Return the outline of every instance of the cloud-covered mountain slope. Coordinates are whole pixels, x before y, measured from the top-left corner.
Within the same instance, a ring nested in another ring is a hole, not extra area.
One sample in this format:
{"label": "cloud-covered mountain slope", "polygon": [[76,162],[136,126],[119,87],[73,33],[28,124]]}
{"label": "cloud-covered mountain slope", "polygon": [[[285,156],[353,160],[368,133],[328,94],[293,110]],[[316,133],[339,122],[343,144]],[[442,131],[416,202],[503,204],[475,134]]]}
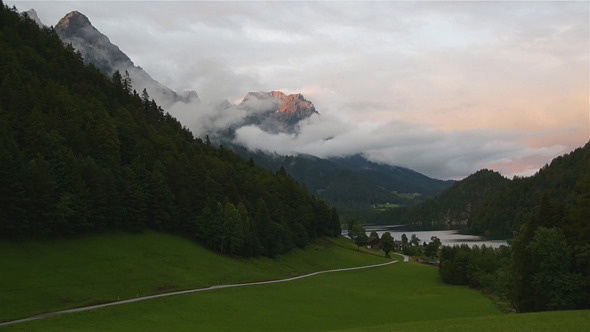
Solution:
{"label": "cloud-covered mountain slope", "polygon": [[188,103],[199,99],[198,94],[194,91],[187,91],[178,93],[160,83],[154,79],[144,70],[140,67],[135,65],[131,59],[115,45],[110,42],[109,38],[94,27],[86,16],[77,11],[72,11],[62,18],[55,27],[55,31],[63,42],[67,43],[71,43],[73,47],[81,53],[85,63],[87,64],[91,63],[95,66],[102,72],[109,76],[118,70],[123,74],[127,71],[132,79],[133,88],[139,92],[145,88],[151,97],[155,99],[161,106],[167,107],[177,102]]}

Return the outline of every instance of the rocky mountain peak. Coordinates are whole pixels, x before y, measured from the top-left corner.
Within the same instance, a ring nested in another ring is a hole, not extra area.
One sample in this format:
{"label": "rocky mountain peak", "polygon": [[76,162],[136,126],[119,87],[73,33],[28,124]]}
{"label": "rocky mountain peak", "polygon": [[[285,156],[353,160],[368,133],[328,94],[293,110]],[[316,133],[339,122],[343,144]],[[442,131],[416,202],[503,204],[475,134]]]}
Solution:
{"label": "rocky mountain peak", "polygon": [[308,117],[315,113],[318,113],[312,103],[304,98],[302,94],[293,94],[287,95],[280,91],[273,91],[269,92],[249,92],[243,100],[241,104],[246,105],[254,100],[265,101],[275,101],[272,104],[272,110],[287,114],[302,113],[303,117]]}
{"label": "rocky mountain peak", "polygon": [[81,35],[86,36],[93,35],[94,38],[97,35],[101,35],[105,37],[108,42],[108,38],[100,33],[91,23],[89,19],[84,15],[77,11],[72,11],[66,15],[59,21],[55,27],[56,31],[67,37],[72,37]]}
{"label": "rocky mountain peak", "polygon": [[264,92],[248,92],[246,96],[243,99],[241,103],[241,104],[245,104],[253,100],[263,100],[267,98],[266,93]]}
{"label": "rocky mountain peak", "polygon": [[33,9],[31,9],[27,11],[22,14],[26,14],[30,19],[34,20],[37,25],[41,27],[44,27],[44,25],[38,16],[37,12]]}
{"label": "rocky mountain peak", "polygon": [[[89,48],[98,48],[108,50],[108,53],[116,53],[120,60],[132,62],[129,58],[123,59],[121,52],[117,47],[111,44],[108,38],[94,27],[86,16],[77,11],[72,11],[66,15],[59,21],[55,27],[56,32],[61,39],[72,44],[77,49],[81,51],[83,55],[90,52],[84,52]],[[113,54],[107,54],[110,56]]]}
{"label": "rocky mountain peak", "polygon": [[279,91],[272,91],[268,94],[271,96],[280,101],[284,101],[284,100],[286,96],[283,92]]}
{"label": "rocky mountain peak", "polygon": [[315,113],[317,113],[314,106],[311,102],[307,100],[300,94],[292,94],[284,97],[283,102],[279,110],[282,113],[290,114],[299,113],[306,117],[310,116]]}
{"label": "rocky mountain peak", "polygon": [[58,26],[66,28],[70,27],[71,28],[76,29],[87,26],[91,26],[90,20],[86,16],[81,13],[77,11],[72,11],[64,16],[58,23],[56,27]]}
{"label": "rocky mountain peak", "polygon": [[249,92],[245,97],[240,105],[241,107],[246,109],[252,114],[246,121],[247,124],[256,124],[264,130],[272,132],[290,132],[292,133],[297,131],[296,127],[298,122],[315,114],[319,114],[312,103],[304,98],[302,94],[293,94],[287,95],[280,91],[273,91],[269,92]]}
{"label": "rocky mountain peak", "polygon": [[102,72],[110,76],[117,70],[123,73],[127,71],[132,79],[133,88],[137,91],[141,91],[145,88],[151,97],[155,99],[161,106],[168,107],[177,102],[190,103],[195,102],[199,102],[198,94],[194,91],[187,91],[178,93],[156,81],[146,72],[142,68],[135,65],[128,56],[115,45],[110,42],[109,38],[94,27],[85,15],[77,11],[72,11],[63,17],[55,27],[56,33],[64,43],[70,43],[75,49],[81,53],[85,63],[91,63],[95,66]]}

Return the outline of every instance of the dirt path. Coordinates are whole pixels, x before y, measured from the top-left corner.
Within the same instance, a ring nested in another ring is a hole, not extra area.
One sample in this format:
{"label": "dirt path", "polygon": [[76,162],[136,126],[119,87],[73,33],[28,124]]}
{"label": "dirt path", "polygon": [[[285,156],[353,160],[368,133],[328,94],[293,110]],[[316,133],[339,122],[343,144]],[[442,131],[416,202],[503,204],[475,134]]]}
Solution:
{"label": "dirt path", "polygon": [[409,256],[399,253],[393,253],[400,256],[403,256],[404,260],[403,258],[403,262],[409,262]]}
{"label": "dirt path", "polygon": [[[389,265],[398,262],[397,259],[389,262],[380,264],[366,266],[347,268],[335,269],[315,272],[303,275],[282,279],[266,281],[233,284],[221,285],[217,285],[206,288],[193,289],[146,296],[123,300],[102,304],[64,310],[52,312],[36,315],[29,317],[0,323],[0,326],[4,326],[24,322],[35,320],[58,315],[78,312],[90,310],[112,306],[158,298],[191,293],[207,291],[218,289],[268,284],[292,281],[326,273],[340,272],[347,271],[365,269]],[[404,256],[404,262],[408,261],[408,256]]]}

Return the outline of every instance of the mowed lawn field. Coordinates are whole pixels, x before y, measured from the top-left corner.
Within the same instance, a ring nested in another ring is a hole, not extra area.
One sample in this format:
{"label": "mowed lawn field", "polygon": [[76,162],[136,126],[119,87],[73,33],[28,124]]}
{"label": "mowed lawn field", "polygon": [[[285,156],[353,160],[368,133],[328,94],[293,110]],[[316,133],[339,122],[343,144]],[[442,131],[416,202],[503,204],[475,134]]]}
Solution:
{"label": "mowed lawn field", "polygon": [[65,315],[9,326],[12,331],[58,331],[65,330],[88,331],[186,331],[209,330],[255,331],[300,330],[336,330],[354,328],[362,330],[368,327],[386,324],[464,317],[477,317],[501,314],[488,298],[466,287],[445,285],[439,280],[436,267],[409,263],[398,263],[391,265],[363,270],[329,273],[289,282],[216,290],[157,299]]}
{"label": "mowed lawn field", "polygon": [[30,316],[36,314],[154,294],[186,289],[203,288],[214,285],[278,279],[323,270],[383,263],[389,261],[381,256],[356,251],[356,246],[345,239],[330,239],[318,240],[304,249],[295,249],[291,253],[273,258],[240,259],[219,255],[187,239],[169,234],[148,231],[141,233],[121,233],[92,235],[70,239],[35,240],[12,242],[0,242],[0,322]]}
{"label": "mowed lawn field", "polygon": [[369,326],[356,329],[347,329],[346,331],[456,331],[472,332],[474,331],[489,332],[497,331],[508,332],[539,331],[555,332],[553,331],[576,332],[585,332],[590,330],[590,310],[577,310],[575,311],[560,311],[514,314],[506,314],[475,317],[443,319],[441,320],[426,320],[413,322],[399,323],[393,323],[375,326]]}
{"label": "mowed lawn field", "polygon": [[[590,327],[590,311],[573,311],[526,314],[504,314],[487,298],[478,292],[462,286],[450,286],[441,282],[436,267],[414,263],[399,263],[370,269],[329,273],[282,283],[237,287],[166,297],[87,311],[50,317],[38,320],[0,327],[0,331],[272,331],[282,330],[317,331],[345,330],[358,331],[376,330],[393,331],[587,331]],[[320,241],[304,249],[273,259],[239,260],[216,255],[186,240],[169,235],[149,232],[143,235],[117,234],[120,238],[137,236],[168,243],[169,249],[157,249],[153,242],[147,256],[163,256],[158,261],[171,269],[165,277],[175,279],[179,288],[197,281],[192,277],[181,277],[200,271],[201,275],[199,283],[204,286],[218,283],[213,278],[224,278],[222,284],[232,283],[232,277],[236,282],[270,279],[334,268],[376,264],[388,261],[379,256],[360,252],[347,240]],[[134,287],[132,277],[125,278],[122,274],[94,269],[94,273],[113,277],[118,274],[122,280],[108,279],[102,285],[124,283],[129,287]],[[144,287],[164,281],[160,278],[141,278],[139,273],[135,280]],[[182,259],[172,255],[178,248],[200,251],[194,256],[188,253],[178,255],[192,257]],[[166,268],[154,266],[153,274],[165,273]],[[96,242],[104,244],[104,236],[93,236]],[[106,261],[100,264],[104,269],[109,265],[105,256],[99,256]],[[198,268],[181,267],[190,261]],[[9,307],[2,297],[2,310]],[[149,267],[135,267],[145,273]],[[139,245],[143,240],[134,239],[135,246]]]}

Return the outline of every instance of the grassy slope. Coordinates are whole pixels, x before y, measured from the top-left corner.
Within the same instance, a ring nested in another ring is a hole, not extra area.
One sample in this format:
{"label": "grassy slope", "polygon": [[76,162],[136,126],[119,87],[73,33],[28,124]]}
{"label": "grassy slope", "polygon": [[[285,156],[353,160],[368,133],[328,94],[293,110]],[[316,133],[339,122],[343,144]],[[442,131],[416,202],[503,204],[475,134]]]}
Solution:
{"label": "grassy slope", "polygon": [[498,310],[491,301],[477,292],[464,287],[444,285],[439,279],[436,268],[414,263],[398,263],[393,265],[365,270],[331,273],[285,283],[216,290],[207,292],[170,297],[79,313],[59,316],[11,326],[12,330],[35,331],[81,330],[96,331],[163,331],[228,330],[325,330],[355,328],[363,330],[368,326],[425,320],[437,320],[453,317],[476,317],[500,314]]}
{"label": "grassy slope", "polygon": [[318,241],[303,250],[299,249],[278,258],[236,259],[214,253],[186,239],[164,233],[146,232],[140,234],[124,233],[93,235],[82,238],[0,243],[0,320],[4,321],[46,312],[133,297],[182,289],[207,287],[211,285],[274,279],[327,269],[383,263],[385,258],[366,254],[350,254],[355,247],[348,241],[342,240]]}
{"label": "grassy slope", "polygon": [[[163,298],[72,314],[68,314],[10,326],[0,327],[0,331],[118,331],[270,330],[388,330],[411,331],[437,330],[460,331],[552,331],[556,330],[585,331],[590,328],[590,311],[551,312],[528,314],[501,314],[492,302],[479,293],[466,287],[445,285],[440,281],[436,268],[414,263],[399,263],[388,266],[358,271],[332,273],[284,283],[216,290]],[[238,260],[214,254],[189,241],[169,235],[150,232],[142,234],[117,234],[93,236],[78,240],[62,240],[0,245],[2,265],[14,268],[0,275],[0,313],[30,312],[36,300],[47,306],[73,306],[56,300],[55,293],[62,290],[72,298],[76,295],[100,300],[103,292],[133,292],[139,287],[156,293],[161,286],[176,284],[175,288],[185,288],[196,285],[203,286],[220,283],[269,279],[318,270],[383,262],[383,257],[358,253],[348,240],[337,240],[338,245],[319,243],[273,260],[267,258],[246,260]],[[66,272],[58,275],[56,269],[52,274],[50,267]],[[19,285],[8,292],[7,285]]]}
{"label": "grassy slope", "polygon": [[538,331],[586,331],[590,330],[590,310],[577,310],[575,311],[560,311],[514,314],[508,314],[463,318],[458,318],[438,320],[428,320],[416,322],[393,324],[388,324],[375,326],[363,327],[359,329],[349,329],[348,331],[455,331],[501,331],[505,332]]}

